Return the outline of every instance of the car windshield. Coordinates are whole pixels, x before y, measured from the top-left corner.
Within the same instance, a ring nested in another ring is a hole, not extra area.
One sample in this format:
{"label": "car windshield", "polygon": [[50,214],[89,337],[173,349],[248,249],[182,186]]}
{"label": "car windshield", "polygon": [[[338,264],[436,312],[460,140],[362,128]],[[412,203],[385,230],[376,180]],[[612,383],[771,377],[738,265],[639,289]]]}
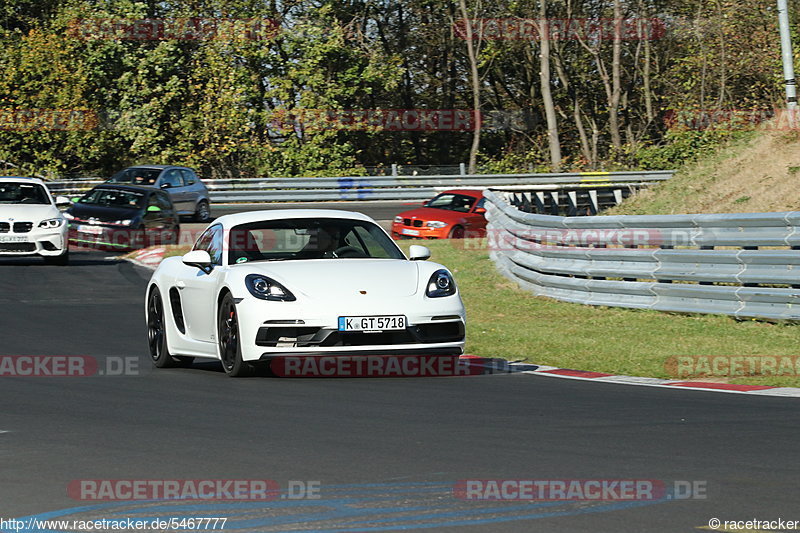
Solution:
{"label": "car windshield", "polygon": [[128,183],[136,185],[154,185],[162,171],[158,169],[138,168],[134,167],[132,168],[125,169],[115,174],[109,181],[113,183]]}
{"label": "car windshield", "polygon": [[462,212],[469,212],[476,200],[476,198],[464,195],[444,193],[434,198],[427,203],[425,207],[447,210]]}
{"label": "car windshield", "polygon": [[77,201],[81,204],[87,204],[108,207],[135,209],[140,207],[144,195],[139,192],[115,189],[94,189]]}
{"label": "car windshield", "polygon": [[349,258],[405,259],[402,252],[380,227],[371,222],[352,219],[324,218],[299,218],[263,221],[236,226],[230,231],[229,246],[229,264],[257,261]]}
{"label": "car windshield", "polygon": [[0,204],[32,204],[37,205],[50,204],[50,198],[45,188],[40,185],[32,183],[0,183]]}

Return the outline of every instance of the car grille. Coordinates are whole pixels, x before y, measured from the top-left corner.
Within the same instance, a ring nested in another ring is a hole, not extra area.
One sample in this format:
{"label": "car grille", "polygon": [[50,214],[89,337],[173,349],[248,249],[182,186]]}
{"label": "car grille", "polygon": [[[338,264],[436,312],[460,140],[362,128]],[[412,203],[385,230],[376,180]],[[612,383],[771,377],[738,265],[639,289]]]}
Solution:
{"label": "car grille", "polygon": [[312,347],[390,345],[397,345],[418,343],[459,342],[464,340],[464,323],[459,321],[411,326],[405,330],[376,333],[348,332],[341,332],[334,330],[312,327],[261,327],[257,333],[256,345],[266,347],[278,347],[282,346],[299,347]]}
{"label": "car grille", "polygon": [[404,218],[404,225],[407,226],[420,227],[423,225],[423,221],[418,219],[414,219],[414,220],[408,218]]}
{"label": "car grille", "polygon": [[0,222],[0,233],[8,233],[10,230],[10,224],[6,222]]}
{"label": "car grille", "polygon": [[15,222],[13,225],[13,233],[27,233],[31,231],[33,226],[32,222]]}
{"label": "car grille", "polygon": [[36,245],[33,243],[0,243],[0,252],[34,252],[36,249]]}

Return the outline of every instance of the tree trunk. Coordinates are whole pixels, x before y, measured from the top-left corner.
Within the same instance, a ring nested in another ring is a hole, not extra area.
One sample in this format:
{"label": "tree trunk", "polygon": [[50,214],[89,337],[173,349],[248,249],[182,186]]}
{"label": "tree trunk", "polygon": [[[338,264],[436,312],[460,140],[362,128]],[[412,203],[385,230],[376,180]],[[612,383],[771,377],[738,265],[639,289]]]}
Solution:
{"label": "tree trunk", "polygon": [[547,0],[540,0],[540,18],[539,22],[540,36],[540,85],[546,117],[551,165],[551,171],[556,172],[561,171],[561,152],[558,129],[558,122],[551,90],[550,49],[549,31],[547,18]]}
{"label": "tree trunk", "polygon": [[573,106],[573,115],[577,130],[579,135],[582,153],[589,164],[593,164],[593,154],[590,148],[588,139],[581,115],[578,99],[576,96]]}
{"label": "tree trunk", "polygon": [[480,82],[477,61],[477,55],[473,39],[472,26],[466,4],[466,0],[459,0],[459,5],[461,14],[465,21],[466,39],[468,57],[470,65],[473,100],[473,138],[469,156],[468,171],[469,174],[475,174],[477,170],[477,155],[480,148],[481,126],[481,113]]}
{"label": "tree trunk", "polygon": [[619,116],[621,89],[621,42],[622,20],[621,0],[614,0],[614,34],[612,56],[612,88],[609,103],[609,126],[613,148],[619,153],[621,151],[622,145],[620,130]]}

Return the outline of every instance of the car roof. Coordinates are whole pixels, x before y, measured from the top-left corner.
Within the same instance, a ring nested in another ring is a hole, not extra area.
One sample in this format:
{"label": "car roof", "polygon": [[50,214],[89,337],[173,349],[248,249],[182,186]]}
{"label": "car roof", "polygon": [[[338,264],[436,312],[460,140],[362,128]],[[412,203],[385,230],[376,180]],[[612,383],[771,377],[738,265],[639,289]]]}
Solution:
{"label": "car roof", "polygon": [[231,228],[239,225],[262,221],[303,218],[322,218],[351,219],[372,222],[376,222],[370,217],[361,213],[341,210],[317,209],[278,209],[274,210],[264,210],[247,212],[225,215],[218,218],[209,225],[222,224],[224,228]]}
{"label": "car roof", "polygon": [[103,183],[93,188],[92,190],[99,189],[104,189],[125,190],[133,192],[139,192],[144,193],[151,192],[160,190],[149,186],[132,185],[112,183]]}
{"label": "car roof", "polygon": [[145,164],[141,165],[135,165],[128,167],[122,170],[139,169],[146,169],[163,170],[169,168],[189,168],[184,166],[176,165],[156,165]]}
{"label": "car roof", "polygon": [[20,182],[33,183],[42,185],[46,185],[42,179],[29,177],[7,176],[0,177],[0,182]]}
{"label": "car roof", "polygon": [[436,194],[438,195],[443,194],[457,194],[474,197],[475,198],[482,198],[484,195],[484,189],[449,189],[451,190],[442,191]]}

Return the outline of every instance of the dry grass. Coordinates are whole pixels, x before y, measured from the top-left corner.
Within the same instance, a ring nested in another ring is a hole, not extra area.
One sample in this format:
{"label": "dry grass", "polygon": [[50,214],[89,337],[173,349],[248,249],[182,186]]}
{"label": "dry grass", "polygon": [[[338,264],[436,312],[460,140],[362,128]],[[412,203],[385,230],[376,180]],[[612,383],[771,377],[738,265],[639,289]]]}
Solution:
{"label": "dry grass", "polygon": [[797,186],[800,181],[800,133],[796,132],[768,132],[737,142],[720,151],[716,156],[685,167],[671,180],[635,195],[618,208],[611,210],[606,214],[667,214],[761,212],[788,211],[800,210],[800,197],[797,193]]}

